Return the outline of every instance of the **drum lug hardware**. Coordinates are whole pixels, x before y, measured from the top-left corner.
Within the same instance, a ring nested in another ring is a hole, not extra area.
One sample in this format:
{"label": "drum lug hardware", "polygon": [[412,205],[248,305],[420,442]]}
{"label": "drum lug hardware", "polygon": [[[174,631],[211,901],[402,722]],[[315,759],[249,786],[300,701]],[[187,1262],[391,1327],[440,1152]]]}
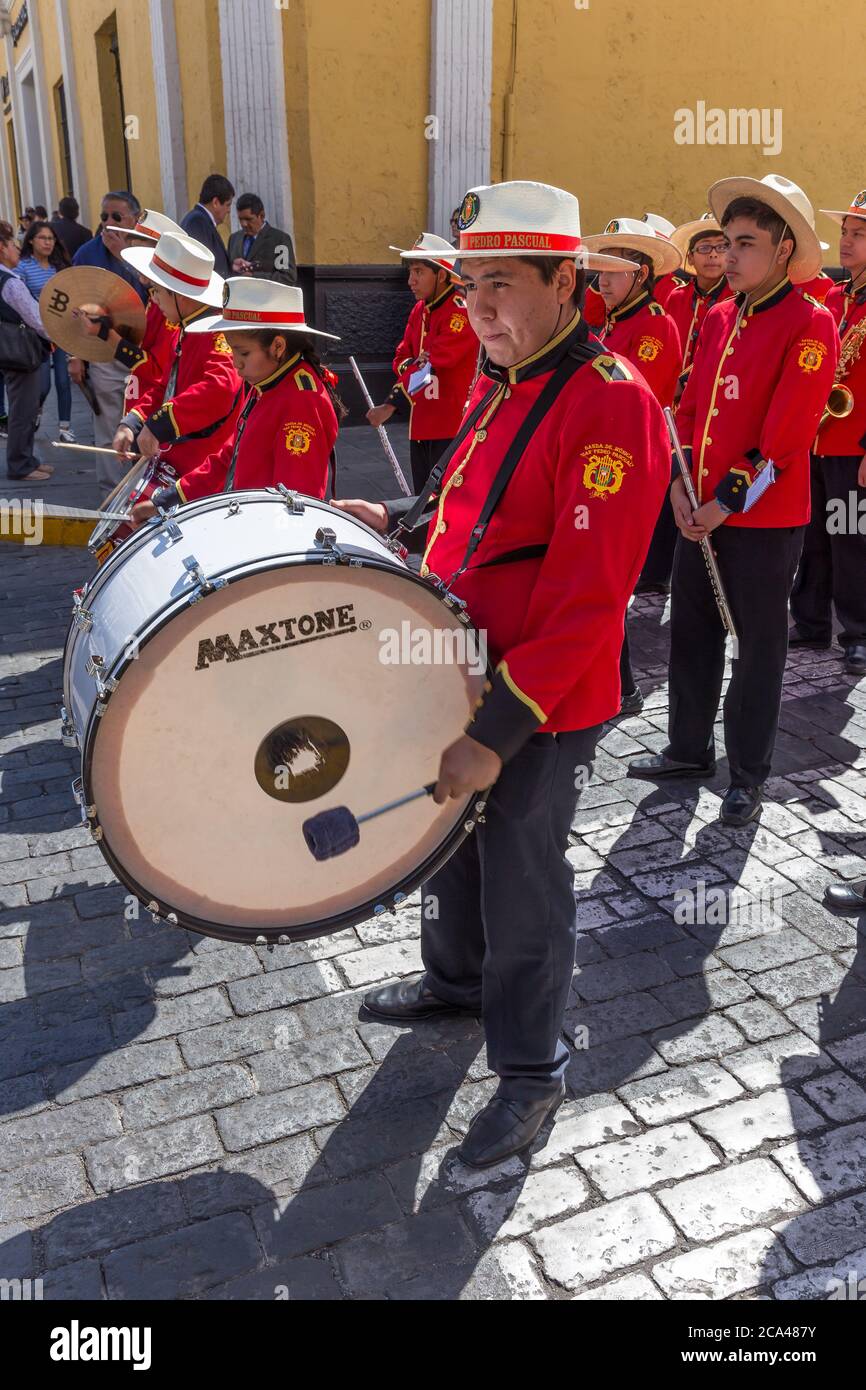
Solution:
{"label": "drum lug hardware", "polygon": [[315,534],[314,541],[316,547],[326,552],[323,562],[325,564],[336,564],[338,560],[345,563],[346,557],[336,543],[336,533],[330,527],[319,527]]}
{"label": "drum lug hardware", "polygon": [[290,939],[287,935],[283,934],[278,937],[278,943],[281,945],[286,945],[290,944]]}
{"label": "drum lug hardware", "polygon": [[288,489],[282,482],[277,488],[291,514],[302,515],[305,510],[304,504],[296,493]]}
{"label": "drum lug hardware", "polygon": [[72,620],[74,625],[79,629],[87,632],[91,630],[93,625],[93,616],[88,609],[84,608],[82,593],[76,590],[73,594],[73,605]]}
{"label": "drum lug hardware", "polygon": [[229,516],[234,516],[238,514],[240,510],[240,504],[238,498],[233,498],[230,503],[227,514]]}
{"label": "drum lug hardware", "polygon": [[78,741],[74,726],[65,707],[61,707],[60,715],[61,719],[61,735],[62,741],[65,746],[74,747],[78,747]]}
{"label": "drum lug hardware", "polygon": [[373,907],[373,916],[380,916],[388,912],[389,910],[386,904],[378,903]]}
{"label": "drum lug hardware", "polygon": [[84,800],[83,781],[82,777],[78,777],[73,780],[71,785],[73,797],[80,808],[82,825],[89,825],[90,822],[95,820],[96,814],[96,809],[95,805],[86,805]]}
{"label": "drum lug hardware", "polygon": [[184,559],[182,563],[195,584],[189,594],[190,602],[196,602],[209,593],[219,588],[226,586],[227,582],[225,578],[210,579],[206,578],[199,563],[193,555]]}
{"label": "drum lug hardware", "polygon": [[103,829],[98,825],[94,824],[90,824],[89,829],[91,837],[96,843],[103,838]]}
{"label": "drum lug hardware", "polygon": [[[85,664],[85,670],[95,681],[96,685],[98,701],[104,706],[109,696],[117,687],[117,681],[112,678],[103,679],[105,668],[104,657],[94,652]],[[104,711],[97,706],[96,712],[99,716]]]}
{"label": "drum lug hardware", "polygon": [[168,925],[177,926],[178,922],[177,915],[173,912],[166,915],[165,921]]}
{"label": "drum lug hardware", "polygon": [[165,537],[169,540],[175,542],[183,539],[183,534],[179,526],[173,518],[173,512],[171,513],[159,513],[162,518],[162,524],[158,527],[159,534]]}
{"label": "drum lug hardware", "polygon": [[409,552],[407,548],[398,541],[390,538],[387,542],[387,548],[400,559],[405,561],[408,557]]}
{"label": "drum lug hardware", "polygon": [[475,827],[475,821],[465,821],[464,824],[464,828],[467,833],[472,832]]}
{"label": "drum lug hardware", "polygon": [[407,900],[407,895],[403,892],[397,892],[394,896],[394,902],[395,906],[400,904]]}
{"label": "drum lug hardware", "polygon": [[151,900],[146,905],[146,911],[148,911],[154,924],[158,924],[161,920],[160,915],[160,908],[158,902]]}
{"label": "drum lug hardware", "polygon": [[255,938],[255,945],[260,946],[265,946],[268,944],[267,939],[264,935],[260,935]]}

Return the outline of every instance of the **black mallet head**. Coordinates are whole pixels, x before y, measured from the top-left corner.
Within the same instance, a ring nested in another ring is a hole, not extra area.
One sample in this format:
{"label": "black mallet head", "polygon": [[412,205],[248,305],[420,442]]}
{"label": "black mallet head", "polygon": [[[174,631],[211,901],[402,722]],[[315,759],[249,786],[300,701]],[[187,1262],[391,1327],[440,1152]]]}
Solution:
{"label": "black mallet head", "polygon": [[359,824],[347,806],[341,806],[322,812],[307,819],[302,826],[304,837],[309,850],[319,862],[344,853],[358,844],[360,837]]}

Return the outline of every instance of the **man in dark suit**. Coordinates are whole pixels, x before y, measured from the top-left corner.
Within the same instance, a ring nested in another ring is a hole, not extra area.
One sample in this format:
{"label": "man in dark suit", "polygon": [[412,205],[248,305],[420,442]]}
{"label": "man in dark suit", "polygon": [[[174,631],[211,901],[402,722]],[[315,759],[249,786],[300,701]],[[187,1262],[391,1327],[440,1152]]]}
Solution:
{"label": "man in dark suit", "polygon": [[245,193],[237,200],[237,211],[241,229],[230,236],[228,255],[234,275],[250,275],[290,285],[297,284],[297,272],[292,239],[288,233],[272,226],[267,222],[262,200],[255,193]]}
{"label": "man in dark suit", "polygon": [[70,195],[61,198],[58,207],[59,216],[51,220],[50,225],[56,236],[66,249],[71,259],[84,244],[93,238],[90,230],[78,222],[80,208],[76,199]]}
{"label": "man in dark suit", "polygon": [[180,224],[184,231],[213,253],[216,272],[225,278],[231,274],[229,258],[223,241],[217,229],[228,217],[235,191],[228,178],[218,174],[211,174],[204,180],[196,206],[185,215]]}

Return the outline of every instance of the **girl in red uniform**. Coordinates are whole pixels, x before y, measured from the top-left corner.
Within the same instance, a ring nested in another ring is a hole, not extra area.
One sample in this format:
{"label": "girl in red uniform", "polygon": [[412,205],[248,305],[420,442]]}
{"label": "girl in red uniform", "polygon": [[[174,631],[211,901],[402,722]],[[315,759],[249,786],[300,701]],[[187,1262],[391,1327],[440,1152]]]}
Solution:
{"label": "girl in red uniform", "polygon": [[222,491],[285,486],[309,496],[324,498],[329,489],[338,422],[347,412],[334,389],[335,377],[319,362],[313,339],[336,337],[311,328],[305,323],[302,292],[299,288],[247,277],[230,277],[226,282],[223,313],[191,324],[189,332],[224,333],[229,341],[235,366],[248,388],[235,437],[170,487],[134,507],[133,518],[139,524],[154,514],[157,507],[173,506]]}

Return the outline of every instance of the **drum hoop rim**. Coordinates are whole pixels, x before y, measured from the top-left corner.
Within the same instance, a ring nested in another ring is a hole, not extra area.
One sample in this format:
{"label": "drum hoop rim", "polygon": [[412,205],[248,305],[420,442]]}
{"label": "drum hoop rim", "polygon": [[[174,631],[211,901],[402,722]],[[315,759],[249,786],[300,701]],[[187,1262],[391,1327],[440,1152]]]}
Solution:
{"label": "drum hoop rim", "polygon": [[[466,822],[474,826],[480,811],[474,811],[474,803],[486,803],[489,789],[471,795],[466,804],[470,807],[424,864],[391,888],[385,899],[400,891],[412,892],[428,876],[444,864],[468,833]],[[287,928],[262,928],[259,932],[273,945],[280,935],[288,935],[290,940],[301,940],[333,933],[374,915],[374,902],[361,909],[352,909],[339,917],[337,925],[312,925],[301,934],[294,934]],[[103,715],[97,715],[98,698],[90,711],[81,744],[81,774],[84,805],[96,805],[92,798],[92,766],[97,733]],[[446,608],[445,596],[413,570],[366,551],[359,551],[360,566],[397,574],[423,589]],[[189,602],[189,593],[175,596],[152,616],[146,633],[132,634],[138,654]],[[166,904],[164,916],[174,912],[179,925],[201,934],[251,944],[250,934],[241,927],[207,931],[205,926],[215,926]],[[97,843],[106,861],[118,877],[145,906],[150,899],[111,851],[103,828],[103,832]],[[282,557],[271,557],[268,561],[252,562],[257,567],[240,571],[227,580],[228,586],[240,579],[280,569]],[[119,681],[136,657],[121,655],[106,673],[107,678]],[[309,556],[314,564],[324,565],[328,563],[326,555],[319,552],[295,552]],[[489,659],[486,663],[486,678],[491,680],[492,670]],[[465,626],[475,630],[468,620]],[[225,577],[216,574],[210,578]]]}

